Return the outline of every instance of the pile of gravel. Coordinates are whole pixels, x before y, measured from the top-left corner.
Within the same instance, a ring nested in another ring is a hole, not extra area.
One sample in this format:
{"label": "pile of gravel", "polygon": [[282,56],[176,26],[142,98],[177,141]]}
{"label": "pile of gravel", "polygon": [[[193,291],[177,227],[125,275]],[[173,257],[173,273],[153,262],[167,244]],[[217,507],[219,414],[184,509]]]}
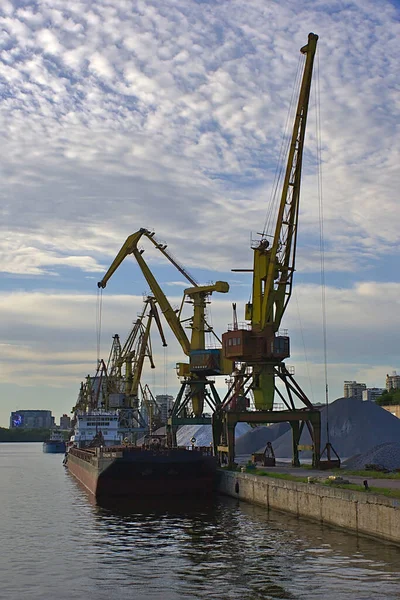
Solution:
{"label": "pile of gravel", "polygon": [[[280,437],[290,429],[290,426],[288,422],[270,424],[269,426],[258,426],[251,429],[236,439],[235,450],[236,455],[244,455],[251,454],[258,451],[262,446],[262,452],[265,448],[267,442],[273,442]],[[238,430],[239,424],[236,427],[236,431]]]}
{"label": "pile of gravel", "polygon": [[[329,419],[330,442],[342,460],[348,457],[360,458],[360,467],[350,467],[354,469],[362,469],[366,463],[382,464],[385,468],[395,469],[400,467],[400,419],[396,417],[373,402],[363,401],[353,398],[340,398],[321,410],[321,434],[322,449],[326,443],[326,434],[327,412]],[[263,426],[253,428],[246,423],[238,423],[235,430],[236,444],[236,455],[245,455],[257,452],[263,452],[268,441],[272,442],[276,458],[290,458],[292,454],[292,434],[290,425],[286,422]],[[185,425],[178,430],[177,437],[178,445],[190,446],[192,437],[196,438],[196,446],[209,446],[212,442],[212,430],[211,425]],[[305,445],[311,445],[311,439],[308,430],[305,426],[299,443]],[[311,458],[311,451],[302,451],[299,455],[304,458]],[[375,451],[383,452],[382,457],[374,454]]]}
{"label": "pile of gravel", "polygon": [[373,447],[368,451],[348,459],[343,463],[343,467],[350,470],[364,470],[366,465],[377,465],[379,468],[394,471],[400,468],[400,442],[387,442]]}
{"label": "pile of gravel", "polygon": [[[354,398],[340,398],[321,410],[321,428],[322,448],[326,445],[326,433],[327,413],[328,409],[330,441],[336,451],[341,458],[351,457],[357,454],[363,454],[376,446],[389,442],[398,442],[400,438],[400,420],[389,412],[372,402],[359,400]],[[292,457],[292,433],[289,431],[275,441],[273,445],[276,457],[287,458]],[[305,426],[299,444],[311,445],[311,439],[308,431]],[[311,458],[311,451],[301,452],[301,457]]]}

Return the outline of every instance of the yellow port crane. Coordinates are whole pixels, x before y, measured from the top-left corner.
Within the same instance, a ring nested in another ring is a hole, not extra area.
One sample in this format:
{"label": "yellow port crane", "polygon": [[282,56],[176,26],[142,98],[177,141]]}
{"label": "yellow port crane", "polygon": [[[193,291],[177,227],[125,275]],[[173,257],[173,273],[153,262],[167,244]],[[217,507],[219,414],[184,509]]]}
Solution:
{"label": "yellow port crane", "polygon": [[163,417],[161,409],[157,401],[154,397],[147,383],[144,386],[140,385],[141,391],[142,401],[142,405],[147,414],[148,428],[149,434],[151,435],[153,431],[157,429],[166,424],[165,417],[163,421]]}
{"label": "yellow port crane", "polygon": [[109,394],[124,394],[124,405],[132,406],[137,405],[139,388],[145,359],[147,357],[150,363],[150,368],[155,369],[154,365],[150,332],[153,320],[156,322],[163,346],[167,346],[159,315],[155,298],[151,296],[147,296],[144,301],[144,305],[142,311],[138,316],[123,346],[121,346],[119,335],[114,335],[112,346],[107,364]]}
{"label": "yellow port crane", "polygon": [[75,415],[73,419],[74,421],[77,412],[84,413],[105,408],[108,394],[107,368],[105,363],[102,359],[98,361],[96,372],[94,376],[88,374],[83,382],[81,382],[76,405],[70,410]]}
{"label": "yellow port crane", "polygon": [[150,333],[153,321],[155,321],[160,335],[163,346],[167,346],[158,311],[156,299],[152,296],[147,296],[144,301],[143,309],[136,320],[123,346],[121,346],[119,334],[113,335],[113,342],[106,368],[107,380],[107,394],[105,406],[107,410],[118,408],[120,413],[120,426],[121,430],[125,429],[127,433],[146,429],[146,420],[141,413],[139,395],[140,385],[145,359],[148,358],[151,368],[155,368],[153,357]]}
{"label": "yellow port crane", "polygon": [[[163,315],[189,361],[188,363],[177,363],[177,372],[182,384],[174,404],[168,424],[171,444],[176,444],[176,431],[179,424],[211,423],[211,418],[203,414],[205,402],[213,412],[221,402],[213,381],[207,376],[230,374],[233,362],[224,357],[220,348],[214,349],[206,348],[206,333],[216,334],[206,320],[206,307],[213,292],[225,293],[229,291],[228,282],[220,281],[207,285],[199,285],[183,266],[178,263],[167,250],[166,244],[158,242],[153,231],[142,228],[127,238],[102,280],[98,284],[98,288],[105,288],[112,275],[128,255],[134,256],[158,304]],[[179,310],[174,310],[143,257],[144,250],[138,247],[139,242],[144,237],[151,241],[156,248],[189,282],[192,286],[185,289]],[[185,301],[193,306],[193,313],[190,319],[183,319],[182,312]],[[184,323],[192,332],[189,340],[184,327]]]}
{"label": "yellow port crane", "polygon": [[[114,334],[113,340],[107,364],[102,359],[98,361],[97,369],[94,376],[88,375],[85,381],[81,383],[77,402],[71,412],[88,412],[98,410],[109,410],[118,409],[120,430],[127,435],[144,431],[148,428],[146,420],[141,412],[139,394],[141,387],[141,380],[145,359],[148,358],[151,368],[155,368],[153,359],[150,333],[153,320],[157,325],[163,346],[167,346],[157,307],[157,303],[154,297],[149,296],[144,299],[143,309],[136,320],[123,346],[121,344],[119,334]],[[149,390],[144,401],[144,406],[148,405]],[[155,413],[154,406],[151,411]]]}
{"label": "yellow port crane", "polygon": [[[264,231],[252,246],[254,252],[252,298],[246,306],[245,314],[246,324],[239,327],[234,308],[234,323],[222,337],[225,357],[237,363],[232,385],[214,419],[214,444],[218,446],[222,457],[230,464],[234,459],[234,429],[237,422],[267,423],[283,421],[290,421],[293,433],[293,464],[299,465],[298,446],[301,433],[305,422],[313,439],[314,465],[320,461],[320,414],[297,384],[283,362],[290,355],[289,338],[286,334],[280,335],[279,328],[291,295],[295,262],[303,150],[313,66],[318,36],[310,32],[307,45],[300,50],[305,56],[305,62],[282,190],[274,234],[270,236]],[[273,411],[275,392],[279,395],[287,410],[283,411]],[[255,411],[247,411],[245,399],[253,393]],[[277,378],[282,381],[286,389],[288,400],[276,385]],[[297,410],[294,403],[294,395],[304,404],[305,409]]]}

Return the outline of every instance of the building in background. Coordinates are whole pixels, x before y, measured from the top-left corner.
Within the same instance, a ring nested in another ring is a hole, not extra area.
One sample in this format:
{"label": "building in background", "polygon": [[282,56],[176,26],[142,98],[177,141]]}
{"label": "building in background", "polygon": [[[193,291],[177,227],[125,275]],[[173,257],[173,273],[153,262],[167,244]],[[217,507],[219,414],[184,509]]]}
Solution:
{"label": "building in background", "polygon": [[391,375],[387,374],[386,377],[386,389],[388,392],[392,389],[396,389],[394,390],[400,389],[400,375],[397,375],[397,371],[393,371]]}
{"label": "building in background", "polygon": [[55,421],[50,410],[20,410],[11,413],[10,420],[10,429],[18,428],[29,429],[49,429],[54,427]]}
{"label": "building in background", "polygon": [[166,423],[169,415],[169,411],[172,410],[173,405],[174,401],[174,397],[170,395],[164,395],[166,394],[162,395],[157,395],[156,398],[157,403],[160,408],[161,414],[161,419],[163,423]]}
{"label": "building in background", "polygon": [[366,383],[359,383],[355,381],[344,381],[344,398],[351,398],[353,397],[362,400],[363,398],[363,393],[366,389]]}
{"label": "building in background", "polygon": [[400,405],[384,405],[380,407],[382,408],[389,412],[398,418],[400,418]]}
{"label": "building in background", "polygon": [[71,429],[71,419],[67,414],[63,414],[60,418],[60,429],[64,430],[68,430]]}
{"label": "building in background", "polygon": [[378,397],[381,396],[384,391],[384,388],[368,388],[362,392],[362,397],[363,401],[370,401],[375,402]]}

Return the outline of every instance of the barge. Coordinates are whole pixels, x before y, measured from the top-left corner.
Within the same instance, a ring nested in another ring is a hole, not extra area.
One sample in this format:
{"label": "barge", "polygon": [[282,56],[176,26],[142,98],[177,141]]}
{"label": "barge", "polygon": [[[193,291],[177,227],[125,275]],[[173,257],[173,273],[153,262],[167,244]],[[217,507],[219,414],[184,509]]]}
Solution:
{"label": "barge", "polygon": [[97,498],[142,498],[146,496],[165,496],[174,497],[186,495],[211,495],[216,488],[217,460],[212,454],[211,448],[189,448],[179,447],[175,448],[125,445],[125,446],[107,446],[91,448],[70,448],[65,460],[65,465],[73,476],[77,479]]}

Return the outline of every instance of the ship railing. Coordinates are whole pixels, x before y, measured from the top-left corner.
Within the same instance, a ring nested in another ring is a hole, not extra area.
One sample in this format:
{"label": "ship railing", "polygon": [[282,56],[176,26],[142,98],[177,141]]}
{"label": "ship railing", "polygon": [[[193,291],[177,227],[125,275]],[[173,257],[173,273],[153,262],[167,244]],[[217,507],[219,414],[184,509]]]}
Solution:
{"label": "ship railing", "polygon": [[[213,455],[213,450],[212,446],[195,446],[191,445],[180,446],[176,448],[172,448],[162,445],[158,447],[153,445],[133,446],[122,445],[118,446],[108,446],[99,448],[100,453],[105,452],[109,453],[116,452],[139,452],[143,450],[162,451],[184,449],[197,452],[203,455],[209,456]],[[89,463],[94,453],[93,449],[87,449],[80,451],[74,448],[74,454],[81,457]],[[80,452],[80,454],[76,453]]]}
{"label": "ship railing", "polygon": [[192,451],[199,452],[200,454],[209,456],[213,455],[213,450],[212,446],[195,446],[189,445],[191,446],[185,446],[186,449]]}
{"label": "ship railing", "polygon": [[87,462],[91,462],[92,458],[95,454],[94,450],[88,448],[84,450],[81,450],[77,448],[72,447],[71,449],[70,447],[69,453]]}
{"label": "ship railing", "polygon": [[251,324],[246,322],[240,322],[238,323],[232,323],[228,324],[227,330],[229,331],[242,330],[251,330]]}

